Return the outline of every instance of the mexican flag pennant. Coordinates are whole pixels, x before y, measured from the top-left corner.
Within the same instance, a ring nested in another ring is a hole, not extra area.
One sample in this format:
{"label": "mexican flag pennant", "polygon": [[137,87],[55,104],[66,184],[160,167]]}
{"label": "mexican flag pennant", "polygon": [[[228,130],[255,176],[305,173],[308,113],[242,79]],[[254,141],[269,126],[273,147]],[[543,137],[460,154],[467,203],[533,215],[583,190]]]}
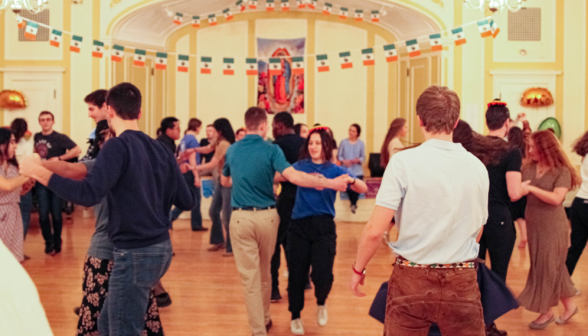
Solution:
{"label": "mexican flag pennant", "polygon": [[230,8],[227,8],[223,10],[223,13],[226,21],[232,20],[234,17],[230,10]]}
{"label": "mexican flag pennant", "polygon": [[270,58],[269,61],[269,75],[272,76],[276,76],[281,75],[282,70],[281,59],[279,58]]}
{"label": "mexican flag pennant", "polygon": [[143,67],[145,64],[146,55],[146,51],[144,50],[139,49],[135,49],[134,60],[134,65],[139,67]]}
{"label": "mexican flag pennant", "polygon": [[441,34],[437,33],[439,34],[435,34],[429,35],[431,48],[432,51],[439,51],[443,50],[443,45],[442,41]]}
{"label": "mexican flag pennant", "polygon": [[[342,69],[348,69],[353,68],[353,65],[350,52],[340,52],[339,55]],[[319,68],[319,73],[320,71],[320,66]]]}
{"label": "mexican flag pennant", "polygon": [[357,22],[363,21],[364,16],[363,11],[364,10],[359,9],[355,11],[355,21],[359,21]]}
{"label": "mexican flag pennant", "polygon": [[292,60],[292,73],[295,75],[303,75],[304,73],[304,58],[302,57],[293,57]]}
{"label": "mexican flag pennant", "polygon": [[256,0],[250,0],[249,3],[249,8],[252,9],[257,9],[257,7],[258,1]]}
{"label": "mexican flag pennant", "polygon": [[192,19],[192,27],[199,28],[201,24],[200,16],[193,16]]}
{"label": "mexican flag pennant", "polygon": [[306,8],[306,4],[305,0],[297,0],[297,6],[299,9],[303,9]]}
{"label": "mexican flag pennant", "polygon": [[348,18],[348,8],[344,7],[341,7],[340,10],[339,14],[339,18],[343,19],[344,20]]}
{"label": "mexican flag pennant", "polygon": [[52,28],[50,40],[50,45],[55,47],[59,47],[61,43],[62,39],[62,31],[57,30]]}
{"label": "mexican flag pennant", "polygon": [[161,70],[166,70],[167,68],[167,57],[168,57],[167,53],[157,52],[156,55],[155,64],[155,68]]}
{"label": "mexican flag pennant", "polygon": [[487,19],[476,22],[480,33],[482,38],[493,36],[492,31],[490,23]]}
{"label": "mexican flag pennant", "polygon": [[189,67],[189,56],[187,55],[178,55],[177,71],[180,72],[186,72],[187,74]]}
{"label": "mexican flag pennant", "polygon": [[323,14],[326,15],[330,15],[332,11],[332,4],[330,3],[325,3],[324,7],[323,8]]}
{"label": "mexican flag pennant", "polygon": [[75,35],[73,35],[70,47],[70,51],[78,53],[80,53],[81,48],[83,39],[83,37]]}
{"label": "mexican flag pennant", "polygon": [[368,49],[363,49],[362,52],[363,63],[366,67],[367,66],[375,65],[375,60],[373,48],[366,48]]}
{"label": "mexican flag pennant", "polygon": [[234,58],[223,58],[223,75],[234,75]]}
{"label": "mexican flag pennant", "polygon": [[111,51],[111,60],[115,62],[122,62],[122,61],[124,54],[124,46],[117,45],[113,45],[113,49]]}
{"label": "mexican flag pennant", "polygon": [[381,22],[380,21],[380,14],[379,10],[373,10],[371,13],[371,21],[375,23]]}
{"label": "mexican flag pennant", "polygon": [[257,76],[258,74],[258,66],[257,59],[255,58],[246,58],[246,74],[249,76]]}
{"label": "mexican flag pennant", "polygon": [[243,12],[247,7],[247,1],[240,0],[236,2],[236,6],[238,6],[239,7],[241,12]]}
{"label": "mexican flag pennant", "polygon": [[216,26],[217,24],[217,19],[215,14],[211,14],[208,16],[208,20],[209,26]]}
{"label": "mexican flag pennant", "polygon": [[103,56],[104,47],[104,43],[100,41],[94,40],[93,43],[92,52],[92,56],[98,58],[102,58]]}
{"label": "mexican flag pennant", "polygon": [[274,11],[275,9],[275,5],[274,0],[266,0],[266,11]]}
{"label": "mexican flag pennant", "polygon": [[174,18],[174,23],[178,25],[180,25],[182,23],[183,19],[183,14],[181,13],[176,12]]}
{"label": "mexican flag pennant", "polygon": [[284,11],[289,11],[290,9],[290,4],[289,0],[281,0],[281,10]]}
{"label": "mexican flag pennant", "polygon": [[34,41],[36,40],[36,38],[38,30],[38,24],[30,21],[28,21],[25,29],[24,36],[26,39]]}
{"label": "mexican flag pennant", "polygon": [[315,10],[317,7],[317,2],[319,1],[315,0],[308,0],[307,3],[308,3],[308,7],[311,9]]}
{"label": "mexican flag pennant", "polygon": [[331,69],[329,67],[328,56],[325,54],[321,55],[317,55],[316,58],[317,62],[317,66],[318,72],[327,72]]}
{"label": "mexican flag pennant", "polygon": [[410,40],[406,41],[406,46],[410,57],[416,57],[421,55],[421,53],[419,45],[417,39],[412,39],[414,40]]}
{"label": "mexican flag pennant", "polygon": [[462,27],[460,27],[458,28],[452,29],[452,33],[455,41],[455,45],[457,46],[462,45],[466,43],[465,33],[463,31]]}
{"label": "mexican flag pennant", "polygon": [[393,62],[398,60],[397,51],[394,43],[389,45],[385,45],[384,48],[384,50],[387,62]]}
{"label": "mexican flag pennant", "polygon": [[25,28],[27,24],[23,17],[19,15],[17,15],[16,19],[17,25],[19,29]]}
{"label": "mexican flag pennant", "polygon": [[212,58],[210,57],[201,57],[201,63],[200,70],[201,74],[211,74],[211,68]]}
{"label": "mexican flag pennant", "polygon": [[490,22],[493,38],[496,38],[500,31],[500,29],[497,24],[494,20],[490,20],[492,21]]}

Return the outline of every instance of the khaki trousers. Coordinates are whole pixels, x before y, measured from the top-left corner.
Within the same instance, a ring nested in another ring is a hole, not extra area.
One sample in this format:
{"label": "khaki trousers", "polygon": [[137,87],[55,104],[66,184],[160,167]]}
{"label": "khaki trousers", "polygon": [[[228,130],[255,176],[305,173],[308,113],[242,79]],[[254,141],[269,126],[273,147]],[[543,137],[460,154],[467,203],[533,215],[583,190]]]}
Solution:
{"label": "khaki trousers", "polygon": [[271,276],[271,261],[276,245],[279,216],[275,209],[266,210],[252,211],[234,210],[231,217],[230,226],[230,233],[235,261],[244,287],[246,307],[248,312],[249,324],[254,336],[267,336],[266,327],[270,320]]}

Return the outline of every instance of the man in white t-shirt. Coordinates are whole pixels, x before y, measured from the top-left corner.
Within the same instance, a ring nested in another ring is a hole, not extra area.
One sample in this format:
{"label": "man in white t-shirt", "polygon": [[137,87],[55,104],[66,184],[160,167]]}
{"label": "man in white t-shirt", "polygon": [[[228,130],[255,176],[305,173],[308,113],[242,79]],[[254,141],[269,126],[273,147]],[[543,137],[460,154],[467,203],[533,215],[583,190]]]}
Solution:
{"label": "man in white t-shirt", "polygon": [[420,126],[426,140],[420,147],[402,151],[394,155],[388,165],[376,201],[376,206],[361,238],[355,263],[352,267],[351,290],[357,296],[366,296],[357,289],[364,283],[366,266],[376,251],[384,233],[390,229],[392,218],[396,215],[399,233],[398,241],[389,244],[397,257],[389,284],[385,325],[385,335],[403,336],[426,335],[432,323],[437,323],[443,335],[486,336],[475,265],[479,247],[478,241],[488,216],[488,203],[489,181],[487,170],[481,162],[460,145],[452,142],[452,134],[459,118],[460,104],[458,96],[446,87],[431,86],[418,98],[416,110]]}

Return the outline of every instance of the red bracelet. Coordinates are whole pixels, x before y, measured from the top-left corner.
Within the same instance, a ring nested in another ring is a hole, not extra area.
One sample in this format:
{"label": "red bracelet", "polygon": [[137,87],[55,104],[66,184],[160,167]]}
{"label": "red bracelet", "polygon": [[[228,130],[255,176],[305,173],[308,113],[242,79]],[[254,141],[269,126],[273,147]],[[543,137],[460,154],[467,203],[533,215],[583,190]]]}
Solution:
{"label": "red bracelet", "polygon": [[365,267],[362,272],[357,271],[355,268],[355,264],[352,264],[352,269],[355,274],[360,275],[365,275],[366,271]]}

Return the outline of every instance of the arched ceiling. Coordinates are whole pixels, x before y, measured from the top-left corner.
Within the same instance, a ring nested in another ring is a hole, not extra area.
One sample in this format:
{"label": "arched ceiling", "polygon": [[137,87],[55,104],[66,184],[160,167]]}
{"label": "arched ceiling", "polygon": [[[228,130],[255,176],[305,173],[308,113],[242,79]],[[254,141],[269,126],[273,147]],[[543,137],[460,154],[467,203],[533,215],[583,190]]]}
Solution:
{"label": "arched ceiling", "polygon": [[[166,40],[169,35],[179,28],[166,13],[165,6],[173,13],[178,12],[193,15],[199,15],[211,13],[218,13],[228,7],[234,8],[236,0],[164,0],[143,7],[129,14],[116,23],[113,33],[112,39],[117,42],[165,48]],[[391,32],[401,40],[427,35],[438,31],[439,29],[433,21],[421,13],[402,5],[386,1],[370,0],[333,0],[333,15],[338,15],[339,6],[348,7],[350,11],[350,16],[348,20],[352,20],[354,9],[363,9],[367,20],[369,20],[369,13],[373,10],[379,10],[383,8],[382,4],[386,4],[385,10],[387,14],[380,17],[380,25]],[[257,11],[265,13],[265,0],[260,0]],[[184,19],[183,25],[189,25],[192,17]],[[295,0],[291,0],[292,11],[296,11]],[[280,1],[276,0],[276,10],[279,10]],[[272,18],[272,13],[267,13],[267,19]],[[321,8],[316,8],[317,13],[321,13]],[[322,6],[322,0],[318,6]]]}

